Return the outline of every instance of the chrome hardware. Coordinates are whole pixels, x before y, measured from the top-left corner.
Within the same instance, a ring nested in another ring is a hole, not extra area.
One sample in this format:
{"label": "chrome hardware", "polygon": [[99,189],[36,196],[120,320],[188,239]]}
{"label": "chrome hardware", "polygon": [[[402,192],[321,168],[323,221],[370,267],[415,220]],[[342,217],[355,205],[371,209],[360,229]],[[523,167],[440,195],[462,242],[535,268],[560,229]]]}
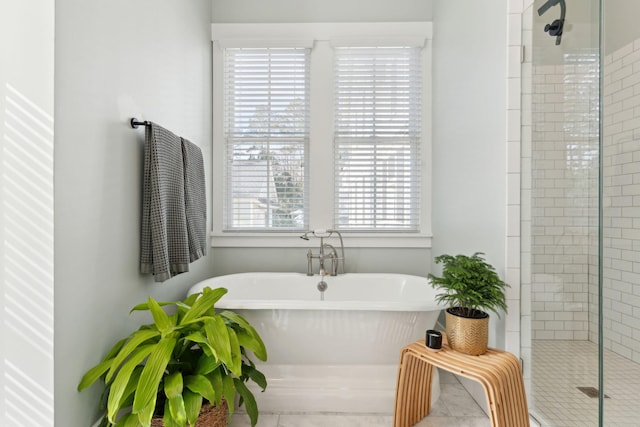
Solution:
{"label": "chrome hardware", "polygon": [[[320,239],[320,246],[318,254],[314,254],[311,249],[308,250],[307,255],[307,276],[313,276],[313,259],[319,259],[319,274],[322,276],[327,275],[326,271],[325,262],[326,260],[330,260],[330,269],[328,274],[335,277],[338,273],[339,264],[342,263],[342,272],[345,273],[345,267],[344,246],[342,237],[340,232],[336,230],[311,230],[304,233],[300,238],[308,241],[310,236],[315,237]],[[335,233],[339,238],[340,242],[340,256],[335,247],[328,243],[324,243],[324,239],[332,236]]]}

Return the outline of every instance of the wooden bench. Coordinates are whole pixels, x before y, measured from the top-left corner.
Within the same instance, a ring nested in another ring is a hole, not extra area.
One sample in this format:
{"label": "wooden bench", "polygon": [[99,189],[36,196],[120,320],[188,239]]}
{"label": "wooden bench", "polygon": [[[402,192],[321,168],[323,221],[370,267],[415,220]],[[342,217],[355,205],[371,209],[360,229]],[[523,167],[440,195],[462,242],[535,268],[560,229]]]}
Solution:
{"label": "wooden bench", "polygon": [[485,354],[478,356],[469,355],[454,351],[444,342],[441,351],[434,351],[425,346],[423,339],[403,348],[401,352],[396,393],[394,419],[394,427],[409,427],[414,425],[430,413],[431,407],[431,385],[433,369],[437,367],[458,375],[478,381],[484,389],[487,398],[492,427],[526,427],[530,426],[521,366],[514,354],[491,348]]}

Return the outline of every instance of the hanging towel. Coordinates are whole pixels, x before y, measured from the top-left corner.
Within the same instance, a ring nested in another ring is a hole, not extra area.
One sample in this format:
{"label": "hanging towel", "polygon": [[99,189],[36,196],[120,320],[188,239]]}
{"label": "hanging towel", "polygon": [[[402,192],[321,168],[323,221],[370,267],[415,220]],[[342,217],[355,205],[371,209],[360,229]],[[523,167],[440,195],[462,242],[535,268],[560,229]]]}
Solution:
{"label": "hanging towel", "polygon": [[200,148],[186,139],[181,138],[184,170],[185,200],[186,223],[187,227],[189,248],[190,261],[192,262],[206,255],[206,197],[204,167],[203,157]]}
{"label": "hanging towel", "polygon": [[153,273],[155,282],[162,282],[177,274],[188,271],[190,262],[189,245],[185,207],[185,190],[184,170],[181,139],[169,131],[152,122],[145,130],[145,137],[142,217],[141,232],[141,258],[140,263],[141,273]]}

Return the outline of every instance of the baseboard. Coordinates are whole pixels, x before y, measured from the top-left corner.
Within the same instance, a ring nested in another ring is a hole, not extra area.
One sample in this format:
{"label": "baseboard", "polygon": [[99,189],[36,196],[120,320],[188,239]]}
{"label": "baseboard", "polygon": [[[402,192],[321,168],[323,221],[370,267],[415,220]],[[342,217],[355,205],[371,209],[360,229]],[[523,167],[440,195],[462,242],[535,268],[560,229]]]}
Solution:
{"label": "baseboard", "polygon": [[[250,384],[261,412],[270,413],[302,412],[315,413],[331,412],[338,413],[371,413],[390,415],[394,413],[395,393],[397,377],[397,367],[388,365],[353,365],[331,366],[287,365],[274,365],[261,368],[268,379],[269,384],[265,393]],[[432,404],[438,400],[440,391],[439,378],[436,371],[433,381]]]}

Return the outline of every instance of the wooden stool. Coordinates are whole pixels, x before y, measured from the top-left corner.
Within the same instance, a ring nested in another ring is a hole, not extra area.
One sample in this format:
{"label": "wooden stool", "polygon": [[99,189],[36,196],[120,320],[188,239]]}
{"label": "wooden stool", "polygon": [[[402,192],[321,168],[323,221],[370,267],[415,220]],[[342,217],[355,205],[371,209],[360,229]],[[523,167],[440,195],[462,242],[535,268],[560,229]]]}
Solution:
{"label": "wooden stool", "polygon": [[425,346],[424,340],[420,340],[403,348],[401,352],[396,393],[394,420],[394,427],[409,427],[414,425],[430,413],[431,407],[431,390],[432,372],[435,367],[478,381],[484,388],[490,410],[490,416],[493,427],[526,427],[530,426],[521,366],[518,359],[510,353],[490,348],[484,355],[476,356],[464,354],[453,350],[444,342],[441,351],[434,351]]}

